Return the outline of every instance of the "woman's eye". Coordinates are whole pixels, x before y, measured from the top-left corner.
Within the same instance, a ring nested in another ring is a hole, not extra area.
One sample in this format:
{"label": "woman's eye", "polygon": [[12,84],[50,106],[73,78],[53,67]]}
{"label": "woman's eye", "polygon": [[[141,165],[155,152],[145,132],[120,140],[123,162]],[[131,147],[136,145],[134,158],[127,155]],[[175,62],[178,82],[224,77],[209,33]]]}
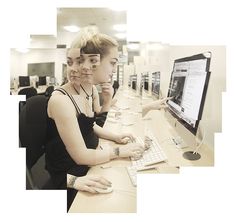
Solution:
{"label": "woman's eye", "polygon": [[70,66],[73,64],[72,61],[67,61],[67,65]]}
{"label": "woman's eye", "polygon": [[95,63],[99,62],[98,61],[97,59],[91,59],[90,62],[94,64]]}
{"label": "woman's eye", "polygon": [[118,62],[111,62],[111,63],[114,67],[117,63]]}

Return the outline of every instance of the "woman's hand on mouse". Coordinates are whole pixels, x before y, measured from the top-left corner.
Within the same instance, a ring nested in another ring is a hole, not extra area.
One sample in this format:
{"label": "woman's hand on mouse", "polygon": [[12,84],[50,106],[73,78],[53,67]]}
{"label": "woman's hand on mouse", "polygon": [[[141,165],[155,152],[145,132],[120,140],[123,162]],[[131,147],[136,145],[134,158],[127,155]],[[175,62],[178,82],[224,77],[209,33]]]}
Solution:
{"label": "woman's hand on mouse", "polygon": [[95,188],[106,189],[109,187],[111,187],[111,182],[104,178],[104,177],[96,175],[85,175],[87,176],[77,177],[73,186],[74,189],[81,191],[86,191],[92,193],[97,193],[97,191],[95,189]]}

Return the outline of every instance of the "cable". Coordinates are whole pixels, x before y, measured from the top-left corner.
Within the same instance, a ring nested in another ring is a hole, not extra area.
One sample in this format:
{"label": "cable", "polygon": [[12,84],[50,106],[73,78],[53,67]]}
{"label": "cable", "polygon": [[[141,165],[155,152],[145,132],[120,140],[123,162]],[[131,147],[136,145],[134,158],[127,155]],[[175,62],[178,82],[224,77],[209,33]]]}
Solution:
{"label": "cable", "polygon": [[201,141],[193,152],[193,154],[196,154],[201,146],[202,146],[204,139],[205,141],[205,136],[206,134],[204,130],[202,130],[203,132],[203,136]]}

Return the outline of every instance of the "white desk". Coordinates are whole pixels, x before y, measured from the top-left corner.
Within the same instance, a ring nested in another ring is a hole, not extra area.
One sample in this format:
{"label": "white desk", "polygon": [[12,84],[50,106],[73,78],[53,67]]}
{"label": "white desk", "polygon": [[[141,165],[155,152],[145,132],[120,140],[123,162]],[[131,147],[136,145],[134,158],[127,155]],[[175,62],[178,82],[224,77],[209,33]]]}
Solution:
{"label": "white desk", "polygon": [[112,182],[113,192],[106,194],[93,194],[86,192],[78,192],[70,209],[68,213],[76,213],[80,212],[87,213],[108,213],[106,212],[115,213],[113,212],[120,213],[136,213],[136,188],[131,183],[125,168],[123,167],[112,167],[104,169],[103,170],[100,166],[96,166],[91,168],[87,174],[91,174],[102,175]]}
{"label": "white desk", "polygon": [[[166,119],[163,111],[150,111],[144,118],[150,118],[150,120],[143,120],[140,108],[143,101],[145,103],[153,99],[149,98],[142,100],[140,97],[137,97],[135,92],[131,90],[119,90],[115,96],[118,100],[117,105],[123,108],[130,107],[130,109],[120,110],[122,119],[117,122],[109,121],[109,116],[104,126],[104,127],[113,131],[120,132],[132,132],[138,136],[144,136],[145,128],[150,129],[159,142],[162,148],[168,157],[168,161],[156,164],[157,170],[142,171],[138,173],[178,173],[179,169],[178,166],[214,166],[214,153],[213,148],[203,145],[199,151],[201,155],[201,159],[194,161],[184,159],[182,155],[185,151],[194,150],[194,148],[190,148],[178,149],[170,139],[177,134],[174,128],[170,125]],[[93,167],[89,170],[88,174],[99,174],[111,180],[114,188],[114,192],[107,194],[90,194],[86,192],[78,192],[78,193],[73,202],[69,211],[70,213],[75,212],[113,212],[136,213],[136,188],[131,183],[125,167],[131,165],[131,161],[127,158],[125,159],[118,159]],[[115,143],[110,141],[100,140],[101,144],[107,143],[114,147]],[[130,120],[135,123],[132,125],[125,125]],[[106,169],[102,169],[101,166],[106,166]]]}

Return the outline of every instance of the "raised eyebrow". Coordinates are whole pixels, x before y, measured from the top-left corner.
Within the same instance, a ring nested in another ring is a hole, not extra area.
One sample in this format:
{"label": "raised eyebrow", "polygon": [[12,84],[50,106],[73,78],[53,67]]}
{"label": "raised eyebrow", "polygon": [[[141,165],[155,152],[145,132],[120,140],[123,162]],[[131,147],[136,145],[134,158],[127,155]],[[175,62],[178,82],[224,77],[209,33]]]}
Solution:
{"label": "raised eyebrow", "polygon": [[97,56],[95,57],[100,57],[100,55],[96,54],[91,54],[93,55],[88,55],[88,57],[92,57]]}
{"label": "raised eyebrow", "polygon": [[[68,57],[66,58],[72,60],[72,58],[70,57]],[[80,57],[76,57],[75,59],[80,59]]]}
{"label": "raised eyebrow", "polygon": [[118,62],[118,58],[111,58],[114,59]]}

